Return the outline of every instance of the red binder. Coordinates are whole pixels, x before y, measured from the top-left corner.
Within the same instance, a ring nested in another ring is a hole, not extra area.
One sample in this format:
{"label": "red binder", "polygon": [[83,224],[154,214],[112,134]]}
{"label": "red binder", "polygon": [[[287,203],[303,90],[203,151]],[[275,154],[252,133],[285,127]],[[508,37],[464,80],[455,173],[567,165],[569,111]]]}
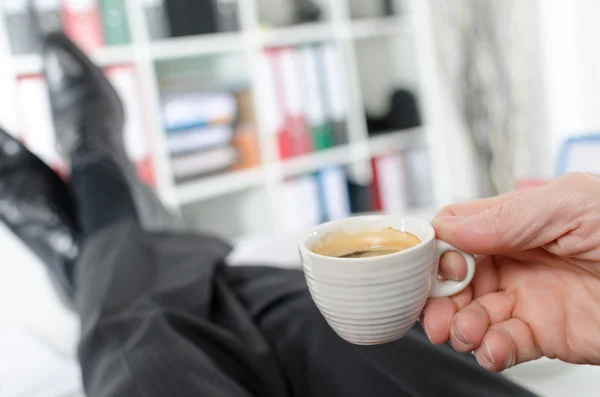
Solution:
{"label": "red binder", "polygon": [[268,58],[272,73],[272,78],[274,82],[277,100],[280,105],[280,110],[284,116],[284,123],[279,126],[277,134],[276,133],[280,159],[285,159],[293,156],[294,154],[293,141],[290,133],[291,127],[290,120],[285,109],[285,93],[283,88],[281,70],[279,61],[280,53],[280,49],[268,49],[264,51]]}
{"label": "red binder", "polygon": [[369,187],[371,199],[371,209],[374,211],[383,211],[383,207],[381,197],[379,183],[379,178],[376,159],[371,159],[373,174],[373,180],[371,186]]}
{"label": "red binder", "polygon": [[104,37],[98,0],[62,0],[62,14],[64,25],[65,34],[85,51],[88,52],[96,49],[104,45]]}

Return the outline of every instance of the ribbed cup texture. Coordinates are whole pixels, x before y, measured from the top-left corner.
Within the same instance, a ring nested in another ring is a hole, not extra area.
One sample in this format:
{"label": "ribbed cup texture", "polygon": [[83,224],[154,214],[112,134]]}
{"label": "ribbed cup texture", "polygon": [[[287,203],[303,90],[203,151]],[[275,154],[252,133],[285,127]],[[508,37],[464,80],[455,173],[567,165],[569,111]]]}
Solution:
{"label": "ribbed cup texture", "polygon": [[305,274],[310,292],[317,306],[329,324],[339,336],[351,343],[365,345],[378,344],[392,341],[403,337],[417,321],[429,295],[433,262],[433,249],[423,245],[423,248],[406,254],[402,253],[360,261],[302,255]]}

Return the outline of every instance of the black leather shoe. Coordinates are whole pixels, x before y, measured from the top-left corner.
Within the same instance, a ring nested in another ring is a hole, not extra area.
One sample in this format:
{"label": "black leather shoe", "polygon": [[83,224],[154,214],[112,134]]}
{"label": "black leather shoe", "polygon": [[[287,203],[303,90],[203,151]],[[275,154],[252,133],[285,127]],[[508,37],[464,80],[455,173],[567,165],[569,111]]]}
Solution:
{"label": "black leather shoe", "polygon": [[128,159],[123,140],[124,112],[122,103],[118,95],[104,75],[79,48],[62,33],[56,32],[46,36],[43,47],[44,71],[48,87],[59,148],[65,154],[72,169],[100,159],[107,159],[115,163],[120,169],[134,199],[138,218],[143,228],[150,230],[178,229],[180,225],[179,219],[170,214],[162,205],[154,193],[137,178],[135,169]]}
{"label": "black leather shoe", "polygon": [[0,220],[36,254],[46,266],[53,282],[58,288],[59,295],[68,302],[72,301],[74,294],[73,273],[74,265],[79,253],[79,230],[77,223],[75,203],[66,185],[49,167],[29,151],[18,141],[0,128]]}

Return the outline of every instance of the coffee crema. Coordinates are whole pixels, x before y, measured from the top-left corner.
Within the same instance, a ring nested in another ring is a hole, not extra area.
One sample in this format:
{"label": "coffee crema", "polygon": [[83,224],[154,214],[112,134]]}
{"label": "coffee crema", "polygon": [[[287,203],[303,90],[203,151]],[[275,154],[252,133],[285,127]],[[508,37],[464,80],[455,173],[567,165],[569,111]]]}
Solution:
{"label": "coffee crema", "polygon": [[354,233],[350,233],[341,231],[326,234],[310,250],[315,253],[326,256],[344,258],[362,258],[382,256],[391,254],[411,248],[421,243],[420,239],[410,233],[401,231],[389,227],[384,229],[370,230],[364,230]]}

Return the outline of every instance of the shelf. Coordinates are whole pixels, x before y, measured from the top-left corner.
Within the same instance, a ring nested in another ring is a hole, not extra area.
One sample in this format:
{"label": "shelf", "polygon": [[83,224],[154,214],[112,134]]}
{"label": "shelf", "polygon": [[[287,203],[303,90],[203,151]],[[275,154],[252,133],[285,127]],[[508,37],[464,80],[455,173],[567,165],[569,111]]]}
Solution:
{"label": "shelf", "polygon": [[396,131],[387,133],[372,137],[368,140],[369,154],[371,157],[375,157],[389,153],[424,144],[426,143],[425,132],[421,126],[409,129]]}
{"label": "shelf", "polygon": [[[237,32],[230,33],[218,33],[176,38],[169,38],[154,42],[150,46],[150,51],[154,60],[169,60],[244,50],[246,45],[243,38],[243,33]],[[261,29],[256,32],[259,45],[265,47],[271,47],[303,44],[335,40],[334,25],[329,22],[316,22],[282,27]],[[409,20],[405,17],[393,16],[355,20],[349,23],[351,36],[356,39],[392,35],[406,31],[410,31]],[[117,64],[130,63],[134,61],[134,47],[130,45],[105,47],[94,51],[91,57],[94,62],[101,67]],[[18,55],[13,58],[13,67],[17,75],[38,74],[42,72],[42,60],[39,54]]]}
{"label": "shelf", "polygon": [[332,23],[322,22],[316,23],[307,23],[285,27],[267,28],[258,31],[258,39],[260,44],[264,47],[271,47],[303,44],[333,40],[335,37]]}
{"label": "shelf", "polygon": [[196,181],[184,183],[176,187],[176,194],[178,202],[181,206],[194,203],[203,200],[220,196],[249,188],[260,186],[265,183],[264,170],[261,166],[254,169],[230,172],[200,179]]}
{"label": "shelf", "polygon": [[407,34],[413,31],[410,23],[410,19],[406,16],[390,16],[388,17],[377,17],[353,20],[351,23],[351,34],[354,39],[362,39],[386,36],[390,36],[400,34]]}
{"label": "shelf", "polygon": [[184,58],[204,55],[238,51],[244,49],[244,41],[241,33],[218,33],[201,35],[186,37],[171,38],[153,42],[151,46],[151,51],[152,55],[155,60],[167,60]]}
{"label": "shelf", "polygon": [[365,160],[391,152],[405,149],[425,143],[424,130],[420,127],[394,132],[371,138],[367,141],[353,144],[342,145],[328,149],[281,161],[279,165],[267,165],[249,170],[231,172],[209,177],[186,183],[176,187],[179,205],[191,204],[195,202],[250,188],[264,185],[267,179],[265,176],[267,171],[280,170],[280,172],[275,172],[275,182],[283,179],[313,172],[330,166],[347,165],[357,161]]}
{"label": "shelf", "polygon": [[[132,48],[129,46],[116,46],[112,47],[105,47],[94,51],[91,56],[92,59],[97,66],[103,67],[118,64],[132,63],[134,60]],[[27,55],[21,55],[13,57],[13,67],[16,74],[20,75],[37,74],[42,73],[43,69],[42,57],[38,54],[29,54]]]}

